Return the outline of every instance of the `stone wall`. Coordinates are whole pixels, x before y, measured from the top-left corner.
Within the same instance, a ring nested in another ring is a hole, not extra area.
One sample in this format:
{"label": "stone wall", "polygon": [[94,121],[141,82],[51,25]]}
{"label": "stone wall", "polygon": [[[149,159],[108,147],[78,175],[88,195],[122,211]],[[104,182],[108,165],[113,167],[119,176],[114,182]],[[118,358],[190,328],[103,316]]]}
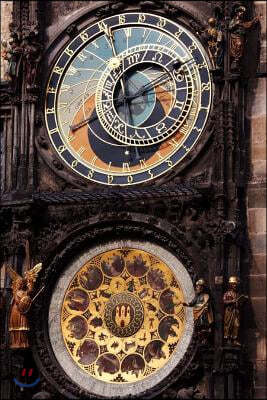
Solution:
{"label": "stone wall", "polygon": [[9,23],[11,22],[12,18],[13,1],[1,1],[1,80],[6,80],[5,78],[5,74],[7,66],[7,63],[2,57],[4,50],[4,46],[3,48],[2,42],[4,42],[8,43],[9,39]]}
{"label": "stone wall", "polygon": [[[250,329],[249,336],[249,355],[254,365],[255,375],[255,389],[254,398],[262,399],[267,398],[266,371],[266,77],[260,77],[253,79],[249,82],[247,97],[247,110],[246,115],[248,122],[248,130],[250,145],[250,175],[247,193],[247,206],[248,228],[250,243],[251,267],[249,273],[249,290],[254,316],[254,327]],[[260,35],[261,41],[261,48],[259,72],[266,72],[266,1],[255,1],[255,15],[262,15]]]}

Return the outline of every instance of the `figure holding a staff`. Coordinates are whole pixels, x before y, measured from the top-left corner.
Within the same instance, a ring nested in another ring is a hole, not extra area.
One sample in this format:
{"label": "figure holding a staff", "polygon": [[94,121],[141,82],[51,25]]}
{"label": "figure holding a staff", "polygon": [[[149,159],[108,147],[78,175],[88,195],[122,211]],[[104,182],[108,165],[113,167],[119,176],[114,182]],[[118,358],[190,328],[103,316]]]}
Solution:
{"label": "figure holding a staff", "polygon": [[229,344],[240,346],[240,342],[238,340],[240,324],[240,308],[244,302],[248,297],[242,294],[238,293],[238,289],[239,279],[235,276],[231,276],[229,279],[229,288],[224,294],[223,300],[225,308],[224,309],[224,340]]}

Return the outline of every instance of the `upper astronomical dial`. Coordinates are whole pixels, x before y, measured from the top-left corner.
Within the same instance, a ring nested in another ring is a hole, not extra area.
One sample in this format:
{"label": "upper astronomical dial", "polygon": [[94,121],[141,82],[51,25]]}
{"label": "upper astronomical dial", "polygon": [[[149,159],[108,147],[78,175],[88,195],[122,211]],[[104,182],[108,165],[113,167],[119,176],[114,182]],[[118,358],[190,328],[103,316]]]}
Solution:
{"label": "upper astronomical dial", "polygon": [[167,19],[156,15],[136,13],[125,13],[105,19],[89,27],[75,37],[64,50],[54,66],[48,82],[45,107],[47,129],[54,147],[61,158],[72,170],[88,179],[102,184],[119,185],[138,184],[158,177],[179,163],[197,142],[205,126],[212,100],[212,86],[207,62],[201,46],[187,30]]}

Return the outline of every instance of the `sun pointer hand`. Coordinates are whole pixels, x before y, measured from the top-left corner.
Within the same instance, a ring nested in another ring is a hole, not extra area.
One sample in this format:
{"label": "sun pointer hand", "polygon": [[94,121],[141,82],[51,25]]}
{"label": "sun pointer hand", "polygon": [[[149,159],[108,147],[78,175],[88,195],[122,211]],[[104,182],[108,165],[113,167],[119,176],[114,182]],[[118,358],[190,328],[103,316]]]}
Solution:
{"label": "sun pointer hand", "polygon": [[[171,76],[168,72],[164,72],[159,76],[148,83],[139,88],[135,93],[130,96],[126,96],[126,99],[129,101],[134,99],[146,93],[157,86],[161,84],[165,83],[170,80]],[[190,59],[182,63],[178,60],[174,63],[173,62],[172,68],[177,71],[178,70],[185,64],[189,62],[194,59]],[[124,100],[125,96],[121,96],[113,100],[120,102]]]}

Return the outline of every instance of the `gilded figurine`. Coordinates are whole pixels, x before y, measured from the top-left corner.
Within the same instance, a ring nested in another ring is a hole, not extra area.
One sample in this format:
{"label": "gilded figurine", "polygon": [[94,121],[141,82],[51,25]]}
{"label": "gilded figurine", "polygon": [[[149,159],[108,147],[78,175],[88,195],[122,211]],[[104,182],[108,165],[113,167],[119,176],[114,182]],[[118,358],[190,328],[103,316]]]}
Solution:
{"label": "gilded figurine", "polygon": [[9,336],[10,340],[9,347],[13,349],[25,348],[29,348],[28,336],[29,328],[29,324],[27,314],[30,309],[33,299],[32,301],[31,295],[34,288],[34,284],[40,271],[42,267],[42,263],[37,263],[32,269],[25,272],[24,277],[22,277],[9,266],[7,267],[7,271],[9,275],[12,280],[12,287],[13,297],[10,311],[8,327],[9,329]]}
{"label": "gilded figurine", "polygon": [[246,35],[246,31],[251,28],[259,21],[259,17],[255,17],[250,21],[244,21],[246,10],[245,6],[239,6],[235,8],[233,17],[230,22],[229,26],[230,34],[230,55],[232,60],[231,65],[231,71],[240,71],[240,64],[244,51]]}
{"label": "gilded figurine", "polygon": [[238,288],[239,280],[237,276],[231,276],[229,279],[229,289],[225,292],[223,297],[224,309],[224,338],[227,343],[240,346],[240,342],[238,341],[240,324],[240,309],[244,302],[248,297],[238,292]]}
{"label": "gilded figurine", "polygon": [[223,59],[223,34],[221,29],[216,18],[209,18],[208,21],[208,26],[204,31],[202,35],[208,46],[208,51],[211,61],[213,70],[219,69],[222,67]]}
{"label": "gilded figurine", "polygon": [[198,335],[202,344],[206,344],[208,338],[212,331],[212,325],[214,320],[213,316],[213,312],[211,306],[210,297],[208,293],[204,290],[205,283],[204,279],[200,279],[196,282],[195,295],[194,299],[188,303],[181,303],[185,306],[189,307],[193,307],[193,313],[197,335]]}

